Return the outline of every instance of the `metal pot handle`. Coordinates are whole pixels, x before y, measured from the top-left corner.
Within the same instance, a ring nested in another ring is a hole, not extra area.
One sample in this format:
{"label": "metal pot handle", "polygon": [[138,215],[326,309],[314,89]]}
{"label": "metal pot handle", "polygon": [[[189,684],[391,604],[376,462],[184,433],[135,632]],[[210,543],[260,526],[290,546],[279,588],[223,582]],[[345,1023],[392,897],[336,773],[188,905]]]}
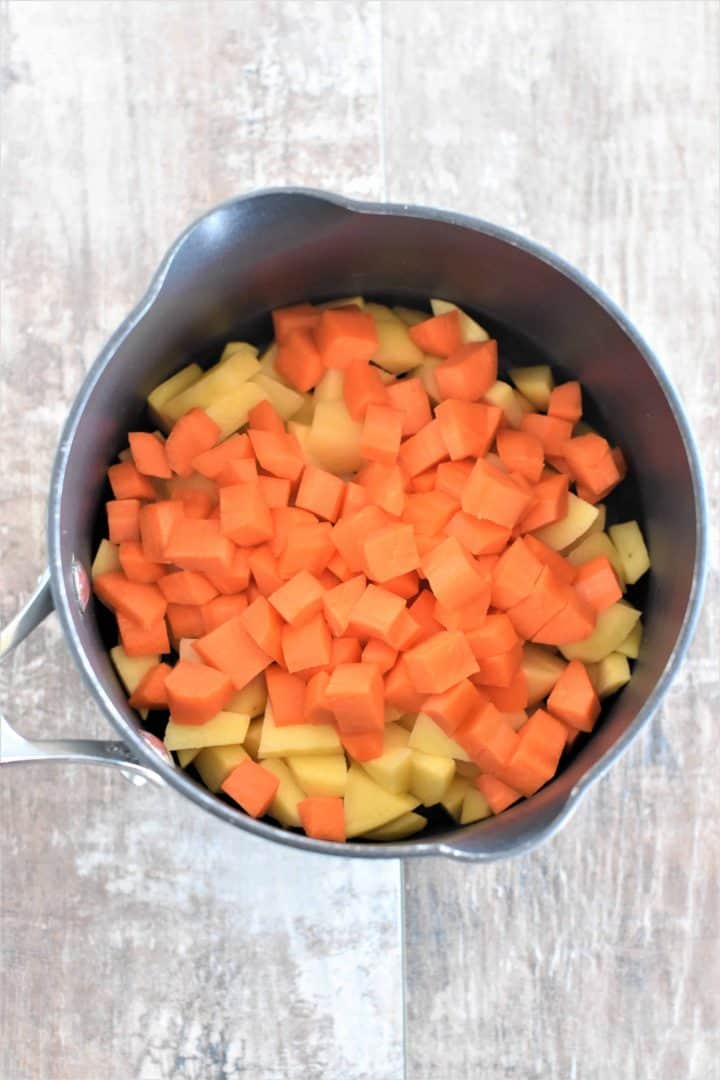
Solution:
{"label": "metal pot handle", "polygon": [[[0,765],[19,764],[42,761],[80,762],[118,766],[132,783],[141,784],[148,780],[163,786],[165,782],[160,775],[136,760],[125,743],[99,740],[80,739],[29,740],[18,733],[4,715],[0,712]],[[0,631],[0,663],[54,610],[49,572],[45,570],[33,595],[10,623]]]}

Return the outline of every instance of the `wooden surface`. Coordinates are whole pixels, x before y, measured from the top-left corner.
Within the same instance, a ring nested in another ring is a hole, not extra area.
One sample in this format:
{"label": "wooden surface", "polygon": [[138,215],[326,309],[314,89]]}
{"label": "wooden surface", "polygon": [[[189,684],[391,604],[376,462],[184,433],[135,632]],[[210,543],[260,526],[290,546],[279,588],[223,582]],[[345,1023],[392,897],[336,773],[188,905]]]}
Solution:
{"label": "wooden surface", "polygon": [[[144,286],[164,249],[188,220],[219,199],[265,184],[302,183],[366,197],[434,203],[481,215],[544,242],[589,273],[629,312],[673,374],[701,442],[715,519],[720,505],[717,381],[718,299],[718,4],[689,2],[327,3],[5,3],[0,3],[0,313],[2,370],[0,410],[0,602],[4,619],[13,614],[43,565],[45,495],[58,431],[84,370]],[[313,860],[261,844],[209,820],[174,794],[134,788],[106,769],[39,766],[2,770],[2,951],[0,1075],[5,1080],[221,1080],[400,1080],[403,1074],[400,868],[395,864]],[[591,793],[560,837],[523,860],[477,868],[440,861],[408,865],[403,876],[408,986],[407,1076],[415,1080],[588,1080],[720,1077],[719,790],[717,782],[718,652],[718,534],[713,535],[714,574],[691,655],[651,730]],[[1,672],[0,702],[27,735],[106,733],[50,620]]]}

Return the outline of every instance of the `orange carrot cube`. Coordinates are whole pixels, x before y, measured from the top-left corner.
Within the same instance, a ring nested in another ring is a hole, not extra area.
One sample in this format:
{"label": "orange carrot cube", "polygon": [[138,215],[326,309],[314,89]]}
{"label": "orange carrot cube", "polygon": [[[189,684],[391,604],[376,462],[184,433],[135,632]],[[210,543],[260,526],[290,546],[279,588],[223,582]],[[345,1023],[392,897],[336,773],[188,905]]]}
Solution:
{"label": "orange carrot cube", "polygon": [[245,810],[251,817],[258,818],[264,816],[268,811],[279,787],[279,778],[249,758],[245,758],[239,765],[235,767],[222,784],[222,790]]}

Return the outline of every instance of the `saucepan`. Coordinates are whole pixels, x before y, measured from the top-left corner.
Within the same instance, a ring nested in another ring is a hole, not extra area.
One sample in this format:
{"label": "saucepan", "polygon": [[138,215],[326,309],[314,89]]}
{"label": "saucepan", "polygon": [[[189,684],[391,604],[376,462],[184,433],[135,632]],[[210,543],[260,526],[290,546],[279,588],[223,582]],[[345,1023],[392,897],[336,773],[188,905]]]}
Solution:
{"label": "saucepan", "polygon": [[[270,189],[231,200],[209,211],[182,234],[163,260],[145,296],[109,340],[89,372],[70,411],[56,455],[49,495],[48,528],[49,565],[34,596],[2,635],[2,652],[19,643],[54,607],[68,646],[98,705],[120,736],[117,741],[72,740],[29,742],[3,721],[2,753],[5,763],[77,759],[120,766],[127,774],[169,785],[218,819],[259,836],[305,850],[371,857],[405,857],[435,854],[486,861],[526,851],[559,830],[590,788],[638,735],[659,705],[688,647],[700,605],[705,564],[707,514],[697,453],[682,407],[660,363],[629,321],[595,285],[552,253],[502,228],[462,215],[406,205],[368,204],[306,189]],[[248,817],[175,766],[152,733],[143,732],[110,662],[104,621],[91,596],[88,573],[105,497],[105,472],[141,418],[147,392],[192,358],[209,364],[226,340],[246,337],[257,343],[270,336],[269,310],[304,299],[324,299],[353,293],[409,304],[434,295],[453,300],[483,322],[499,340],[501,357],[509,364],[550,362],[562,376],[580,379],[600,425],[626,451],[632,479],[622,484],[609,509],[616,519],[639,517],[651,552],[652,568],[638,602],[644,611],[645,639],[630,682],[606,707],[602,721],[552,782],[531,798],[495,818],[457,829],[438,817],[421,836],[399,843],[352,843],[339,847]]]}

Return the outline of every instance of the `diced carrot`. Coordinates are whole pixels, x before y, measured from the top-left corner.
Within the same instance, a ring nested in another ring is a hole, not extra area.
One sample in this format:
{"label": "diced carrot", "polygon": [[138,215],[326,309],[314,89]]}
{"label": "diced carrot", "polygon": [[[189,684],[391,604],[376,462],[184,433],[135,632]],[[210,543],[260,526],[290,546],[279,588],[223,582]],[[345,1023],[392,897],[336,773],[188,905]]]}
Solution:
{"label": "diced carrot", "polygon": [[459,509],[443,527],[443,532],[447,535],[457,538],[463,547],[473,555],[483,555],[501,553],[505,548],[511,535],[510,530],[493,522],[479,519]]}
{"label": "diced carrot", "polygon": [[337,842],[345,842],[346,836],[343,801],[340,797],[328,796],[312,796],[306,798],[298,803],[298,810],[305,833],[315,839]]}
{"label": "diced carrot", "polygon": [[166,708],[168,704],[166,685],[166,680],[172,669],[170,665],[164,662],[155,665],[146,672],[128,700],[131,707],[139,710],[144,709],[159,709]]}
{"label": "diced carrot", "polygon": [[268,596],[282,585],[284,579],[278,573],[277,560],[272,554],[268,545],[262,545],[253,549],[248,555],[248,560],[251,572],[257,587],[264,596]]}
{"label": "diced carrot", "polygon": [[418,623],[413,619],[408,610],[404,608],[389,635],[387,640],[389,644],[399,652],[405,652],[411,645],[416,643],[419,627]]}
{"label": "diced carrot", "polygon": [[352,418],[358,423],[362,423],[366,416],[368,408],[372,405],[387,406],[389,401],[386,388],[380,375],[379,369],[371,365],[365,360],[355,360],[348,365],[345,371],[343,382],[343,399]]}
{"label": "diced carrot", "polygon": [[310,303],[300,303],[295,305],[275,309],[272,313],[273,328],[278,343],[283,343],[294,332],[300,329],[312,330],[316,325],[319,319],[319,310]]}
{"label": "diced carrot", "polygon": [[328,564],[328,570],[336,577],[339,582],[344,582],[348,580],[353,576],[352,572],[340,554],[337,550]]}
{"label": "diced carrot", "polygon": [[240,548],[234,548],[230,565],[227,569],[213,568],[209,569],[205,575],[218,592],[229,595],[244,591],[248,586],[250,579],[249,553]]}
{"label": "diced carrot", "polygon": [[503,613],[493,613],[487,615],[483,622],[479,627],[468,634],[468,642],[477,661],[506,652],[519,644],[519,638],[508,616]]}
{"label": "diced carrot", "polygon": [[340,732],[344,734],[355,734],[382,729],[384,725],[384,685],[380,671],[374,664],[362,663],[340,665],[331,672],[325,693],[327,703],[333,712]]}
{"label": "diced carrot", "polygon": [[114,544],[119,544],[125,541],[135,541],[140,537],[139,526],[140,518],[139,514],[141,505],[138,499],[123,499],[106,502],[109,540]]}
{"label": "diced carrot", "polygon": [[267,505],[270,509],[283,508],[287,506],[289,502],[291,489],[291,483],[288,479],[263,475],[257,477],[258,486],[262,497]]}
{"label": "diced carrot", "polygon": [[410,678],[415,689],[422,694],[433,694],[442,693],[460,681],[478,672],[478,665],[468,643],[464,633],[457,631],[441,631],[406,652],[404,658]]}
{"label": "diced carrot", "polygon": [[438,466],[435,466],[414,477],[409,479],[406,486],[408,491],[415,493],[425,493],[435,490],[436,484],[436,477]]}
{"label": "diced carrot", "polygon": [[215,572],[222,573],[230,569],[232,565],[235,547],[230,539],[221,533],[220,522],[212,520],[192,520],[184,518],[179,520],[173,529],[165,549],[164,558],[182,569],[195,570],[208,574]]}
{"label": "diced carrot", "polygon": [[312,676],[307,683],[304,704],[304,710],[305,722],[313,724],[321,724],[334,723],[334,715],[327,704],[325,693],[330,676],[327,671],[321,670]]}
{"label": "diced carrot", "polygon": [[200,408],[193,408],[178,419],[168,436],[166,444],[167,461],[172,471],[181,476],[189,476],[193,470],[193,460],[199,455],[215,446],[221,436],[220,428],[210,416]]}
{"label": "diced carrot", "polygon": [[485,580],[483,591],[467,604],[453,607],[446,607],[436,601],[434,614],[441,626],[448,630],[459,630],[468,633],[482,626],[485,620],[490,601],[491,583],[489,574]]}
{"label": "diced carrot", "polygon": [[548,566],[544,568],[527,596],[509,609],[507,613],[519,636],[529,641],[548,622],[564,608],[567,602],[567,586],[558,580]]}
{"label": "diced carrot", "polygon": [[400,412],[403,416],[402,429],[402,436],[406,437],[414,434],[431,421],[432,417],[430,402],[427,392],[421,380],[416,377],[404,379],[399,379],[386,388],[387,397],[392,407]]}
{"label": "diced carrot", "polygon": [[443,629],[442,625],[435,619],[434,614],[436,602],[432,593],[428,590],[423,590],[413,603],[409,605],[408,611],[419,627],[415,640],[412,641],[412,645],[418,644],[429,637],[439,632]]}
{"label": "diced carrot", "polygon": [[165,618],[161,618],[147,628],[139,626],[134,620],[118,612],[117,619],[121,643],[126,654],[131,657],[137,657],[169,653],[170,645]]}
{"label": "diced carrot", "polygon": [[420,580],[417,572],[412,571],[394,577],[382,582],[384,588],[396,594],[406,600],[411,599],[417,595],[420,585]]}
{"label": "diced carrot", "polygon": [[275,368],[285,381],[299,392],[304,393],[315,387],[325,373],[326,367],[313,334],[309,329],[299,328],[290,333],[279,346],[275,361]]}
{"label": "diced carrot", "polygon": [[416,690],[403,656],[399,656],[398,660],[395,665],[387,674],[384,681],[385,689],[385,699],[387,703],[399,709],[404,713],[418,713],[422,709],[426,695]]}
{"label": "diced carrot", "polygon": [[164,442],[155,434],[140,431],[130,433],[128,438],[133,460],[138,471],[144,475],[160,478],[170,478],[172,474],[168,461]]}
{"label": "diced carrot", "polygon": [[370,505],[353,514],[342,517],[332,529],[332,543],[350,570],[354,573],[362,572],[364,568],[364,552],[363,547],[365,539],[374,534],[378,529],[387,525],[391,520],[388,514],[377,506]]}
{"label": "diced carrot", "polygon": [[180,660],[166,678],[165,685],[171,717],[178,724],[203,724],[216,715],[231,699],[234,693],[232,681],[224,674],[207,665]]}
{"label": "diced carrot", "polygon": [[[587,601],[597,613],[602,612],[622,598],[622,590],[615,572],[607,556],[600,556],[581,565],[577,570],[574,587],[581,597]],[[122,562],[122,544],[121,546],[121,564]]]}
{"label": "diced carrot", "polygon": [[436,489],[450,495],[459,503],[466,483],[473,469],[473,461],[457,461],[453,462],[443,462],[437,466],[435,481]]}
{"label": "diced carrot", "polygon": [[318,613],[309,621],[300,625],[286,625],[282,632],[282,646],[284,662],[288,671],[292,673],[329,666],[331,655],[331,635],[323,615]]}
{"label": "diced carrot", "polygon": [[118,549],[118,556],[122,570],[130,581],[144,583],[150,583],[158,581],[166,574],[166,568],[164,564],[152,562],[146,558],[142,544],[137,540],[125,540],[120,543]]}
{"label": "diced carrot", "polygon": [[269,541],[273,535],[273,522],[270,511],[260,492],[259,486],[253,482],[221,488],[220,493],[221,532],[239,545],[252,546]]}
{"label": "diced carrot", "polygon": [[414,343],[425,353],[440,357],[447,357],[456,352],[462,346],[462,337],[458,310],[452,310],[437,316],[430,317],[425,320],[410,327],[408,331]]}
{"label": "diced carrot", "polygon": [[370,497],[368,491],[360,485],[352,481],[348,481],[344,486],[344,498],[341,513],[341,517],[348,517],[358,512],[370,503]]}
{"label": "diced carrot", "polygon": [[290,533],[285,547],[278,560],[278,572],[283,580],[287,580],[300,570],[305,569],[314,574],[319,575],[327,565],[335,550],[332,537],[332,526],[326,522],[320,522],[316,524],[299,526]]}
{"label": "diced carrot", "polygon": [[273,476],[289,479],[293,483],[297,481],[304,467],[304,459],[299,445],[294,437],[286,433],[282,435],[269,431],[249,431],[249,437],[259,465]]}
{"label": "diced carrot", "polygon": [[547,708],[549,712],[579,730],[588,732],[592,730],[595,722],[600,714],[600,703],[585,666],[580,660],[573,659],[568,664],[555,684],[547,700]]}
{"label": "diced carrot", "polygon": [[620,481],[626,477],[628,470],[628,464],[622,449],[616,446],[611,449],[611,454],[620,478]]}
{"label": "diced carrot", "polygon": [[359,663],[362,658],[362,652],[361,645],[358,639],[354,637],[338,637],[331,640],[331,657],[329,669],[334,669],[338,664]]}
{"label": "diced carrot", "polygon": [[235,616],[205,635],[197,639],[194,647],[205,663],[227,674],[236,690],[242,689],[271,663],[271,657],[259,647],[244,625],[243,614]]}
{"label": "diced carrot", "polygon": [[491,599],[492,605],[501,610],[509,609],[529,595],[544,568],[544,564],[530,549],[524,539],[520,538],[514,541],[499,558],[492,575],[493,579]]}
{"label": "diced carrot", "polygon": [[418,431],[403,442],[398,455],[398,460],[404,471],[408,477],[414,477],[448,458],[448,453],[438,419],[433,419]]}
{"label": "diced carrot", "polygon": [[544,466],[544,455],[543,446],[539,439],[528,431],[505,428],[497,433],[497,451],[501,460],[509,472],[518,472],[533,484],[539,482]]}
{"label": "diced carrot", "polygon": [[432,695],[426,699],[423,705],[423,712],[432,718],[447,735],[452,735],[461,724],[472,714],[480,710],[486,700],[469,679],[463,679],[443,693]]}
{"label": "diced carrot", "polygon": [[433,551],[444,539],[443,535],[426,535],[421,532],[416,532],[416,542],[421,559],[425,557],[428,553]]}
{"label": "diced carrot", "polygon": [[402,614],[406,609],[404,601],[395,594],[373,584],[368,584],[351,609],[347,629],[350,634],[354,634],[362,639],[375,638],[393,644],[392,638]]}
{"label": "diced carrot", "polygon": [[440,429],[451,460],[461,460],[468,457],[484,457],[494,442],[502,414],[501,409],[483,403],[464,400],[449,399],[442,402],[436,407],[435,414],[440,425]]}
{"label": "diced carrot", "polygon": [[386,526],[377,530],[365,538],[363,544],[363,554],[366,573],[371,580],[382,584],[394,578],[407,574],[419,568],[420,560],[415,540],[415,532],[412,525],[399,523]]}
{"label": "diced carrot", "polygon": [[192,461],[192,466],[195,471],[210,479],[216,479],[230,462],[241,460],[250,460],[254,457],[248,434],[234,434],[218,445],[197,455]]}
{"label": "diced carrot", "polygon": [[344,492],[344,484],[340,478],[316,466],[309,464],[305,466],[295,500],[295,505],[311,512],[323,519],[334,523],[338,519],[343,502]]}
{"label": "diced carrot", "polygon": [[402,514],[405,503],[405,485],[403,471],[396,465],[387,465],[376,462],[368,462],[356,475],[357,482],[367,490],[371,503],[397,518]]}
{"label": "diced carrot", "polygon": [[238,764],[222,783],[222,790],[253,818],[259,818],[267,813],[279,787],[280,781],[278,777],[248,757]]}
{"label": "diced carrot", "polygon": [[472,782],[483,795],[494,815],[501,813],[522,798],[521,794],[493,775],[480,773]]}
{"label": "diced carrot", "polygon": [[570,422],[554,416],[545,415],[538,413],[528,413],[522,418],[520,429],[533,435],[541,442],[545,455],[563,454],[564,445],[571,436],[573,426]]}
{"label": "diced carrot", "polygon": [[521,489],[508,475],[480,458],[475,464],[462,492],[461,506],[464,511],[508,528],[513,528],[531,503],[532,497]]}
{"label": "diced carrot", "polygon": [[534,634],[532,639],[535,643],[558,645],[574,643],[585,639],[593,632],[596,622],[596,612],[581,596],[568,586],[566,594],[566,605]]}
{"label": "diced carrot", "polygon": [[268,597],[270,603],[286,622],[298,626],[307,621],[323,609],[323,602],[326,594],[316,577],[305,570],[301,570]]}
{"label": "diced carrot", "polygon": [[362,763],[380,757],[384,749],[384,732],[380,730],[351,734],[339,734],[344,749],[353,760]]}
{"label": "diced carrot", "polygon": [[218,488],[228,487],[239,484],[257,483],[258,479],[257,465],[254,458],[239,458],[227,462],[215,478]]}
{"label": "diced carrot", "polygon": [[281,643],[283,620],[265,597],[261,595],[254,598],[241,614],[242,622],[245,628],[260,649],[273,659],[277,663],[283,663],[282,643]]}
{"label": "diced carrot", "polygon": [[493,339],[464,344],[450,354],[449,359],[436,368],[434,374],[442,398],[479,402],[497,380],[498,362],[497,342]]}
{"label": "diced carrot", "polygon": [[204,614],[203,606],[182,604],[170,602],[167,608],[167,621],[174,641],[178,642],[183,638],[196,638],[202,636],[207,630],[207,625]]}
{"label": "diced carrot", "polygon": [[503,779],[528,798],[554,776],[566,741],[564,724],[539,708],[523,726],[518,734],[518,746],[505,769]]}
{"label": "diced carrot", "polygon": [[515,672],[510,683],[506,686],[487,686],[483,688],[488,697],[499,710],[504,713],[510,713],[525,709],[528,703],[528,689],[527,680],[524,672],[520,666]]}
{"label": "diced carrot", "polygon": [[522,660],[522,645],[519,640],[516,645],[502,652],[478,659],[478,670],[477,677],[472,680],[476,685],[485,689],[489,686],[507,687],[511,685]]}
{"label": "diced carrot", "polygon": [[538,529],[560,520],[567,515],[569,478],[563,475],[558,475],[542,480],[536,484],[532,493],[532,501],[528,509],[521,518],[518,524],[518,530],[523,533]]}
{"label": "diced carrot", "polygon": [[565,558],[538,538],[528,534],[523,537],[524,543],[536,558],[551,569],[558,579],[568,584],[572,584],[576,575],[576,568]]}
{"label": "diced carrot", "polygon": [[245,613],[248,605],[248,599],[243,593],[234,595],[219,595],[201,606],[201,610],[204,627],[199,636],[210,633],[218,627],[235,617]]}
{"label": "diced carrot", "polygon": [[598,498],[604,497],[621,479],[621,475],[609,444],[606,439],[593,433],[576,437],[568,438],[561,449],[575,480]]}
{"label": "diced carrot", "polygon": [[100,600],[114,611],[127,617],[144,629],[148,629],[156,624],[165,614],[167,603],[163,595],[155,584],[148,584],[132,582],[121,571],[111,571],[97,576],[93,583],[95,592]]}
{"label": "diced carrot", "polygon": [[546,414],[569,422],[574,425],[582,417],[582,400],[581,387],[578,381],[572,380],[556,386],[551,391]]}
{"label": "diced carrot", "polygon": [[304,723],[304,703],[306,687],[304,682],[299,676],[288,673],[276,665],[272,665],[265,670],[268,696],[272,709],[274,720],[277,726],[286,726]]}
{"label": "diced carrot", "polygon": [[216,504],[216,500],[206,491],[191,487],[178,489],[174,488],[168,490],[172,499],[178,499],[182,504],[184,517],[188,519],[200,520],[209,518]]}
{"label": "diced carrot", "polygon": [[398,651],[385,642],[375,639],[370,639],[362,651],[361,657],[362,662],[374,664],[383,676],[397,663]]}
{"label": "diced carrot", "polygon": [[449,521],[458,512],[458,503],[452,496],[444,492],[435,490],[423,493],[413,493],[406,496],[405,503],[402,514],[402,518],[405,523],[414,527],[416,533],[434,536],[442,532]]}
{"label": "diced carrot", "polygon": [[477,601],[485,592],[486,596],[486,608],[490,598],[488,575],[480,574],[474,560],[455,537],[447,537],[431,552],[424,557],[422,563],[422,571],[439,603],[445,608],[460,608]]}
{"label": "diced carrot", "polygon": [[378,337],[373,317],[354,306],[324,310],[315,331],[315,339],[324,363],[329,368],[347,368],[355,361],[370,361],[378,347]]}
{"label": "diced carrot", "polygon": [[126,500],[135,499],[145,501],[157,499],[157,492],[151,480],[146,476],[140,473],[132,461],[124,461],[109,467],[107,475],[115,500]]}
{"label": "diced carrot", "polygon": [[276,508],[271,512],[273,536],[269,543],[271,553],[278,558],[287,547],[288,539],[298,527],[317,524],[318,518],[310,511],[294,506]]}
{"label": "diced carrot", "polygon": [[268,431],[282,434],[285,433],[285,423],[269,400],[263,400],[251,408],[248,414],[248,427],[251,429]]}
{"label": "diced carrot", "polygon": [[480,768],[491,771],[506,764],[517,750],[520,738],[501,713],[491,702],[487,701],[482,707],[470,716],[454,733],[453,737]]}
{"label": "diced carrot", "polygon": [[400,412],[388,405],[369,404],[364,418],[360,444],[361,455],[367,460],[379,462],[386,465],[391,465],[396,462],[401,444],[403,416]]}

